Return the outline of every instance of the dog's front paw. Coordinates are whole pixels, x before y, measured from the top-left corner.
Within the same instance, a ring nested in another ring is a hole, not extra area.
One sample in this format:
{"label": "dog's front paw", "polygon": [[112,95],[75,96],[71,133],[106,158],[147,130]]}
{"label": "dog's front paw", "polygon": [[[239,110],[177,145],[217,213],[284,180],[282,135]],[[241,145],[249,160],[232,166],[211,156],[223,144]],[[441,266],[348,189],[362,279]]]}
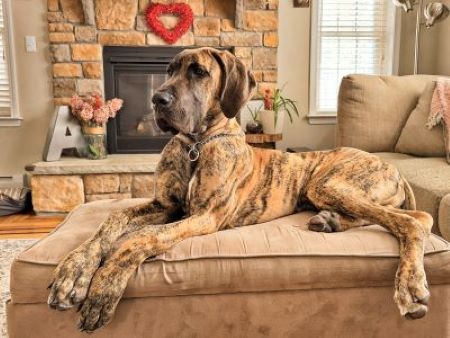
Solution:
{"label": "dog's front paw", "polygon": [[399,269],[395,283],[396,291],[395,289],[394,299],[399,308],[401,315],[408,319],[418,319],[423,317],[427,314],[428,307],[427,307],[430,295],[425,273],[422,267],[413,267],[409,269]]}
{"label": "dog's front paw", "polygon": [[75,305],[81,303],[86,297],[92,277],[99,266],[101,258],[100,251],[93,247],[88,249],[80,247],[69,254],[62,260],[54,271],[53,280],[49,287],[50,291],[48,298],[48,304],[51,308],[59,310],[65,310],[69,309]]}
{"label": "dog's front paw", "polygon": [[80,331],[92,332],[107,324],[112,318],[126,286],[127,280],[121,270],[101,267],[95,274],[88,295],[81,308],[81,315],[78,323],[78,327]]}

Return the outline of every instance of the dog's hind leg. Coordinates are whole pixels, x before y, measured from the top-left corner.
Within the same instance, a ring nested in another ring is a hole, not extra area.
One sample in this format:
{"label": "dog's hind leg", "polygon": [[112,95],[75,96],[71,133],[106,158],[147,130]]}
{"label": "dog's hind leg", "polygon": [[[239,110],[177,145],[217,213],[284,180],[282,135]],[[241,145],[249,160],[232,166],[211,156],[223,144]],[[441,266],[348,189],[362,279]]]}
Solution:
{"label": "dog's hind leg", "polygon": [[422,317],[426,314],[429,294],[424,267],[423,259],[424,253],[424,240],[430,233],[433,222],[432,217],[425,212],[417,211],[408,211],[375,205],[365,205],[361,202],[360,206],[356,206],[355,212],[360,213],[365,213],[368,219],[385,227],[398,238],[400,246],[400,260],[395,280],[395,293],[394,298],[400,310],[400,313],[410,319],[417,319]]}
{"label": "dog's hind leg", "polygon": [[[356,219],[363,219],[373,224],[378,224],[387,229],[399,239],[400,259],[395,281],[395,292],[394,299],[398,306],[401,314],[410,319],[422,318],[426,313],[429,294],[423,263],[424,249],[424,240],[430,233],[433,222],[431,215],[421,211],[404,210],[382,205],[351,197],[347,194],[342,194],[334,189],[320,189],[320,201],[316,201],[322,209],[337,210]],[[316,202],[311,198],[312,203]]]}

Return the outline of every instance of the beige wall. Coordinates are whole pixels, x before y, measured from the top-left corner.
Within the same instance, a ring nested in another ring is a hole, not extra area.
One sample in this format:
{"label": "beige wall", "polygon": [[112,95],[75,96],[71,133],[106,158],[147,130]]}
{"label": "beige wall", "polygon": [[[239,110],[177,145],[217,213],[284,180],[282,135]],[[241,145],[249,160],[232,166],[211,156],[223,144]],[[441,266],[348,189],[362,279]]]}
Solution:
{"label": "beige wall", "polygon": [[[43,148],[51,114],[51,93],[48,55],[46,9],[47,0],[12,0],[15,51],[20,109],[23,120],[21,127],[0,127],[0,176],[12,175],[22,173],[25,165],[41,159]],[[25,35],[35,35],[37,39],[37,53],[25,53],[24,40]]]}
{"label": "beige wall", "polygon": [[[22,173],[24,165],[41,159],[48,125],[52,114],[50,72],[48,58],[48,50],[46,19],[46,0],[12,0],[14,22],[20,108],[24,120],[21,127],[0,128],[0,176]],[[309,37],[310,13],[309,9],[293,9],[291,1],[280,0],[280,43],[278,56],[279,68],[279,85],[286,84],[285,95],[298,101],[303,117],[295,120],[293,125],[286,123],[284,133],[284,140],[278,146],[283,149],[289,146],[304,146],[316,149],[332,147],[334,143],[334,126],[311,126],[304,118],[308,111],[309,73]],[[423,50],[422,71],[450,75],[450,63],[447,58],[450,53],[450,18],[428,31],[422,37],[426,40]],[[402,42],[400,64],[400,73],[407,74],[412,72],[412,46],[414,27],[414,14],[409,14],[402,24]],[[24,38],[27,34],[37,36],[38,53],[26,53],[24,49]],[[428,38],[428,34],[434,34],[432,38]]]}
{"label": "beige wall", "polygon": [[[427,74],[434,74],[450,76],[450,24],[450,20],[448,17],[445,21],[439,22],[429,29],[422,26],[420,36],[420,48],[418,73]],[[407,14],[402,12],[401,16],[402,20],[400,50],[400,57],[399,74],[404,75],[413,73],[414,57],[415,26],[416,20],[416,12],[412,12]],[[450,6],[450,0],[444,0],[443,2]],[[430,0],[423,3],[431,2]]]}
{"label": "beige wall", "polygon": [[[445,75],[450,76],[450,18],[449,18],[439,24],[439,39],[438,41],[439,45],[437,62],[437,66],[439,71],[441,75]],[[447,1],[447,3],[450,8],[450,1]]]}
{"label": "beige wall", "polygon": [[305,117],[308,113],[309,97],[309,68],[310,10],[302,8],[292,8],[292,1],[285,1],[281,0],[279,11],[280,18],[279,23],[279,28],[280,42],[278,52],[278,56],[279,86],[286,84],[284,91],[287,97],[297,101],[299,106],[302,117],[299,119],[295,119],[294,124],[290,124],[286,119],[283,135],[284,140],[277,145],[281,149],[292,146],[299,146],[308,147],[314,149],[323,149],[333,147],[334,143],[335,125],[310,125]]}

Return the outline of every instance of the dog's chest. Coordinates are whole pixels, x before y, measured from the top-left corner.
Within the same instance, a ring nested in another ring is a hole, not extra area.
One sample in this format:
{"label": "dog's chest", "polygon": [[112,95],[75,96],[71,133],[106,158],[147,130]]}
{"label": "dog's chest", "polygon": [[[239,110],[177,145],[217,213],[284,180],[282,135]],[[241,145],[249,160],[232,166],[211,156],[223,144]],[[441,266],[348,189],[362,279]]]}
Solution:
{"label": "dog's chest", "polygon": [[198,185],[198,170],[199,170],[198,166],[193,166],[192,174],[191,175],[187,186],[186,195],[184,199],[183,208],[185,215],[190,215],[193,208],[193,206],[191,206],[191,203],[198,204],[200,196],[198,196],[198,192],[197,191],[194,195],[193,188],[197,183]]}

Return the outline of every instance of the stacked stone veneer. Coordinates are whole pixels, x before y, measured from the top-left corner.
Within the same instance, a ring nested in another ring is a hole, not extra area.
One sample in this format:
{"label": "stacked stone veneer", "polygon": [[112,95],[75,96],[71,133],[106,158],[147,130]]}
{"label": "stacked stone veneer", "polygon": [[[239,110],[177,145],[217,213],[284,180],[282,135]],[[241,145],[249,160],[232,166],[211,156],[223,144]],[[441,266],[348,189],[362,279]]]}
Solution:
{"label": "stacked stone veneer", "polygon": [[33,210],[39,213],[51,213],[56,212],[65,213],[70,211],[75,207],[86,202],[107,199],[136,198],[152,198],[154,195],[154,175],[150,173],[146,174],[115,173],[113,174],[96,174],[74,175],[34,175],[31,179]]}
{"label": "stacked stone veneer", "polygon": [[71,211],[74,207],[87,202],[106,199],[139,198],[153,198],[155,191],[154,184],[155,178],[154,173],[161,156],[157,154],[114,154],[103,160],[96,161],[84,159],[65,157],[61,161],[49,162],[37,162],[26,166],[27,174],[31,184],[33,209],[39,213],[65,213]]}
{"label": "stacked stone veneer", "polygon": [[[48,25],[54,83],[53,90],[55,104],[62,105],[68,104],[71,96],[75,93],[83,96],[93,90],[103,90],[102,46],[108,45],[135,46],[148,46],[165,45],[164,41],[151,32],[146,25],[144,13],[149,0],[48,0]],[[235,54],[253,70],[258,83],[258,92],[262,93],[265,88],[274,88],[277,79],[278,13],[278,0],[178,0],[174,2],[187,2],[191,7],[195,16],[193,26],[175,45],[190,46],[235,47]],[[174,17],[162,17],[167,26],[173,25]],[[158,2],[171,3],[171,0],[158,0]]]}
{"label": "stacked stone veneer", "polygon": [[[53,78],[53,93],[55,105],[68,105],[73,94],[85,95],[95,90],[103,91],[103,46],[155,46],[166,45],[164,41],[151,32],[146,25],[144,13],[150,0],[48,0],[48,25]],[[174,45],[188,46],[234,47],[234,53],[254,72],[260,95],[267,88],[275,88],[277,79],[278,13],[278,0],[157,0],[162,3],[183,2],[190,4],[195,16],[192,28]],[[113,198],[152,197],[154,192],[154,176],[147,166],[136,171],[112,170],[107,166],[96,171],[82,169],[65,172],[37,172],[35,167],[30,169],[33,205],[35,212],[68,212],[78,205],[83,203],[101,199]],[[162,21],[170,28],[177,22],[174,17],[162,17]],[[38,168],[47,164],[32,165]]]}

